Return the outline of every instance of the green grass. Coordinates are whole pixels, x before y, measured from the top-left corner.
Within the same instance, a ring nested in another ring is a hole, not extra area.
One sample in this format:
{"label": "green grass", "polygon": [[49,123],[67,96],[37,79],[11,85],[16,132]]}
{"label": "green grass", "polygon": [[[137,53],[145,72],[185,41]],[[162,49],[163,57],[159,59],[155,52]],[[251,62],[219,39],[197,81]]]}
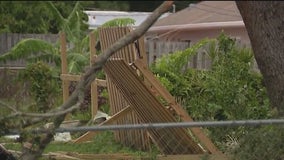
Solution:
{"label": "green grass", "polygon": [[[152,156],[157,154],[157,150],[155,150],[151,153],[144,152],[127,147],[125,147],[115,141],[114,138],[113,133],[109,131],[99,133],[96,137],[95,135],[94,139],[90,142],[83,143],[61,142],[56,142],[54,141],[48,145],[44,152],[45,153],[62,151],[60,152],[74,152],[84,154],[92,154],[111,153],[124,153],[131,154],[139,156]],[[9,140],[4,137],[0,138],[1,143],[3,143],[6,149],[20,151],[21,149],[21,145],[22,144],[13,142],[13,140]]]}
{"label": "green grass", "polygon": [[[58,152],[68,152],[84,154],[104,154],[121,153],[128,154],[139,157],[155,157],[159,153],[157,148],[153,147],[150,152],[145,152],[131,148],[123,146],[123,145],[115,141],[113,132],[108,131],[101,132],[94,137],[91,142],[80,143],[66,142],[56,142],[54,141],[49,144],[43,153]],[[6,137],[0,137],[0,142],[6,149],[10,150],[21,151],[21,144],[14,141],[16,140],[4,138]],[[7,104],[13,106],[17,105],[25,108],[20,109],[22,110],[27,110],[26,107],[34,101],[30,98],[25,98],[24,102],[22,101],[18,104],[10,99],[1,99]],[[72,115],[72,119],[81,120],[85,120],[85,121],[89,120],[91,116],[89,111],[87,111],[82,113],[78,112],[76,114]],[[11,111],[4,107],[0,107],[0,112],[3,113],[5,112],[6,115]],[[78,132],[79,133],[72,133],[73,140],[82,134]],[[2,113],[0,116],[4,116]]]}
{"label": "green grass", "polygon": [[87,153],[130,153],[134,151],[129,148],[123,147],[123,146],[115,142],[114,143],[113,133],[108,131],[100,133],[96,136],[95,136],[92,142],[85,143],[81,143],[75,144],[71,142],[66,143],[58,142],[54,142],[49,145],[46,149],[46,152],[48,152],[63,151],[70,152]]}

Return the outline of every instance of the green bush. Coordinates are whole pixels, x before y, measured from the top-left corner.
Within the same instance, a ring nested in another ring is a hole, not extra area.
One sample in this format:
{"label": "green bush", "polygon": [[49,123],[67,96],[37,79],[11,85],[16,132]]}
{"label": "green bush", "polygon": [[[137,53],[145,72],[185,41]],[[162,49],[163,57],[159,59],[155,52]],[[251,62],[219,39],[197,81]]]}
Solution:
{"label": "green bush", "polygon": [[57,100],[58,96],[57,96],[60,91],[60,81],[57,76],[56,78],[56,73],[52,71],[51,67],[44,63],[44,62],[39,61],[37,62],[28,64],[25,70],[21,73],[19,78],[23,81],[29,81],[31,84],[30,92],[36,103],[36,106],[34,106],[34,111],[43,112],[45,112],[49,110]]}
{"label": "green bush", "polygon": [[234,156],[234,159],[239,160],[244,160],[242,159],[249,160],[283,160],[284,158],[284,145],[283,141],[284,137],[283,126],[267,126],[258,128],[252,130],[240,140],[238,147],[232,152]]}
{"label": "green bush", "polygon": [[[258,73],[252,70],[253,55],[251,50],[246,48],[237,48],[235,41],[222,32],[216,40],[204,40],[197,44],[183,51],[179,51],[173,54],[165,56],[157,60],[156,64],[150,67],[164,85],[180,102],[192,117],[196,120],[229,120],[252,119],[264,119],[270,117],[270,113],[269,102],[265,88],[262,82],[262,76]],[[235,128],[223,127],[221,128],[208,128],[211,139],[223,150],[227,149],[226,141],[236,140],[247,132],[247,128],[241,127]],[[186,68],[188,62],[191,57],[197,53],[199,48],[208,46],[207,54],[211,59],[212,65],[210,70],[199,70],[190,68]]]}

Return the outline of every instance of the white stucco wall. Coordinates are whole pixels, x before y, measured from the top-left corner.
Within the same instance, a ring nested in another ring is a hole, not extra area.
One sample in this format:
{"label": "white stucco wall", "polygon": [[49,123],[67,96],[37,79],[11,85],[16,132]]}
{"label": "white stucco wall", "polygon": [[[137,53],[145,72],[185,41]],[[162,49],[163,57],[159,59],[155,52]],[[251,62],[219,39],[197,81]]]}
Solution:
{"label": "white stucco wall", "polygon": [[[106,22],[113,19],[118,18],[131,18],[135,20],[136,22],[134,26],[135,27],[139,26],[152,12],[131,12],[113,11],[83,11],[88,15],[88,19],[89,29],[94,29],[100,26]],[[165,13],[159,18],[162,18],[167,16],[171,13]]]}

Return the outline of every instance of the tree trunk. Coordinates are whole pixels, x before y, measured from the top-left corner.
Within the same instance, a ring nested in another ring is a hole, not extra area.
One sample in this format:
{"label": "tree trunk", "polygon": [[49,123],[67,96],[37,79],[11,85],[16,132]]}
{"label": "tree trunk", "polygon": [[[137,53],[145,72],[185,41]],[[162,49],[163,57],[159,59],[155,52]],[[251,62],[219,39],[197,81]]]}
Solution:
{"label": "tree trunk", "polygon": [[[49,133],[41,135],[41,137],[37,137],[37,138],[34,137],[30,140],[31,142],[24,142],[22,146],[22,154],[20,158],[20,160],[35,160],[40,158],[43,152],[46,147],[53,139],[53,133]],[[40,140],[36,143],[33,142],[35,139],[39,139]],[[33,146],[34,145],[36,146]]]}
{"label": "tree trunk", "polygon": [[284,116],[284,43],[284,3],[280,1],[236,1],[237,6],[241,14],[247,30],[258,66],[264,78],[264,81],[272,107],[277,109],[278,113],[278,116]]}

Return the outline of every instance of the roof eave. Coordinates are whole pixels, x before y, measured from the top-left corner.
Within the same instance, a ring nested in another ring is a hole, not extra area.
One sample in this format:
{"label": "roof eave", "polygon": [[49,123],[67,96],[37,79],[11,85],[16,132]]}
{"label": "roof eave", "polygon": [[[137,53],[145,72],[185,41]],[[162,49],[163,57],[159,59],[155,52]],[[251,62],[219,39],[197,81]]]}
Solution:
{"label": "roof eave", "polygon": [[195,30],[210,29],[227,28],[239,27],[243,27],[245,26],[243,21],[231,21],[227,22],[217,22],[201,23],[191,24],[175,25],[159,26],[155,26],[151,27],[148,31],[149,33],[152,32],[163,32],[173,30]]}

